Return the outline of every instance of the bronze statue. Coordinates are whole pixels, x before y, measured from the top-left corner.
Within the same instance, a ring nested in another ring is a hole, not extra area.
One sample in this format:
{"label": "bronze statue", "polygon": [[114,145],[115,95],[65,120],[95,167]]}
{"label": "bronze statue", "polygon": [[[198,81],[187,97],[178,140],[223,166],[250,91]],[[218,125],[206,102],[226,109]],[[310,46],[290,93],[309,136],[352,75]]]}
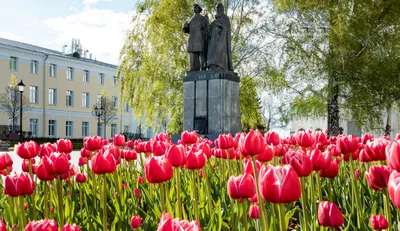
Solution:
{"label": "bronze statue", "polygon": [[207,52],[207,48],[209,24],[207,17],[201,15],[202,8],[197,4],[193,5],[194,16],[190,20],[190,21],[185,23],[182,29],[183,32],[189,34],[188,42],[187,51],[190,55],[190,71],[194,71],[205,70],[207,65],[206,57]]}
{"label": "bronze statue", "polygon": [[224,12],[224,8],[223,4],[219,3],[216,8],[216,12],[215,19],[211,24],[210,34],[210,38],[208,46],[207,63],[207,68],[211,70],[224,70],[233,71],[232,61],[231,46],[231,27],[230,20]]}

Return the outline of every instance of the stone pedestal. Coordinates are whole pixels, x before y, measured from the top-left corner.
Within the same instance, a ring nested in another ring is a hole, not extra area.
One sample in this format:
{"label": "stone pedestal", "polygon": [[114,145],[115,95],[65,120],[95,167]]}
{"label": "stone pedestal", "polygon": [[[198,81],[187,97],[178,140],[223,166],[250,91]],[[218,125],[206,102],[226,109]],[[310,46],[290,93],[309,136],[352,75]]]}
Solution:
{"label": "stone pedestal", "polygon": [[241,122],[239,98],[239,85],[240,79],[236,73],[232,72],[202,71],[196,72],[188,72],[184,79],[184,130],[194,130],[195,123],[195,119],[199,117],[205,117],[207,121],[206,134],[213,134],[232,133],[233,135],[241,131]]}

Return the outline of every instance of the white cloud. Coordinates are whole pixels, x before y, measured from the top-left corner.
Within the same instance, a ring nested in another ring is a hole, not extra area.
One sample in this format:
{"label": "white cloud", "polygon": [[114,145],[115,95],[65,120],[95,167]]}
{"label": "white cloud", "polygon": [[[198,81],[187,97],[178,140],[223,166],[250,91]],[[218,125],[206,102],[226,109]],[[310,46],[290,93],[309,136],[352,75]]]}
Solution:
{"label": "white cloud", "polygon": [[43,23],[52,33],[56,35],[56,39],[53,42],[52,47],[60,47],[67,43],[70,49],[71,38],[79,38],[84,50],[89,50],[90,53],[93,53],[93,58],[97,57],[97,60],[115,64],[117,64],[120,50],[124,42],[126,31],[130,29],[130,23],[133,12],[125,13],[109,10],[91,9],[87,6],[83,11],[64,17],[59,17],[46,20]]}
{"label": "white cloud", "polygon": [[21,41],[22,39],[23,38],[19,36],[8,32],[0,31],[0,38],[3,38],[11,40]]}
{"label": "white cloud", "polygon": [[111,0],[84,0],[83,3],[84,5],[95,4],[102,1],[104,2],[105,1],[113,1]]}

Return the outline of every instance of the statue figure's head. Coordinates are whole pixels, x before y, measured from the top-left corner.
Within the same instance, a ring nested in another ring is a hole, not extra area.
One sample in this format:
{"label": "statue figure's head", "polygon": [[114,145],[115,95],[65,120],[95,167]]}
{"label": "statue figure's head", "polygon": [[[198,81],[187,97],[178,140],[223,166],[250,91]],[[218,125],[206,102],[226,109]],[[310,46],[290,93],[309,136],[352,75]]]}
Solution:
{"label": "statue figure's head", "polygon": [[195,4],[194,3],[193,8],[194,13],[201,13],[202,12],[202,8],[197,4]]}
{"label": "statue figure's head", "polygon": [[216,9],[217,13],[216,11],[216,15],[223,15],[224,13],[224,5],[222,3],[218,3],[220,4],[217,4]]}

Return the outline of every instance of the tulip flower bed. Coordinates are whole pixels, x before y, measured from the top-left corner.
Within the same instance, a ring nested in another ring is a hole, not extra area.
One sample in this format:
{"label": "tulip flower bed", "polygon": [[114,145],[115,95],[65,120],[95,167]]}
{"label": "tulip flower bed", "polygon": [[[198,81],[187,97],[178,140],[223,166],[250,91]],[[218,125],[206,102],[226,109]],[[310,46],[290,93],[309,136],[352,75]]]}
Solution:
{"label": "tulip flower bed", "polygon": [[400,224],[400,135],[391,141],[384,137],[375,138],[368,134],[360,138],[349,136],[327,137],[325,132],[302,131],[282,140],[276,132],[269,132],[264,135],[257,131],[251,131],[247,134],[222,135],[214,142],[199,137],[193,132],[183,132],[179,144],[172,144],[168,135],[159,133],[153,140],[145,142],[138,140],[125,142],[124,137],[116,134],[112,143],[97,136],[85,138],[78,167],[69,163],[73,145],[66,139],[60,139],[54,144],[37,145],[33,140],[16,146],[15,154],[24,159],[21,173],[12,172],[13,162],[8,154],[0,154],[0,169],[4,179],[3,187],[4,194],[0,196],[0,230],[52,231],[143,230],[175,231],[210,230],[255,230],[259,231],[294,230],[399,230]]}

